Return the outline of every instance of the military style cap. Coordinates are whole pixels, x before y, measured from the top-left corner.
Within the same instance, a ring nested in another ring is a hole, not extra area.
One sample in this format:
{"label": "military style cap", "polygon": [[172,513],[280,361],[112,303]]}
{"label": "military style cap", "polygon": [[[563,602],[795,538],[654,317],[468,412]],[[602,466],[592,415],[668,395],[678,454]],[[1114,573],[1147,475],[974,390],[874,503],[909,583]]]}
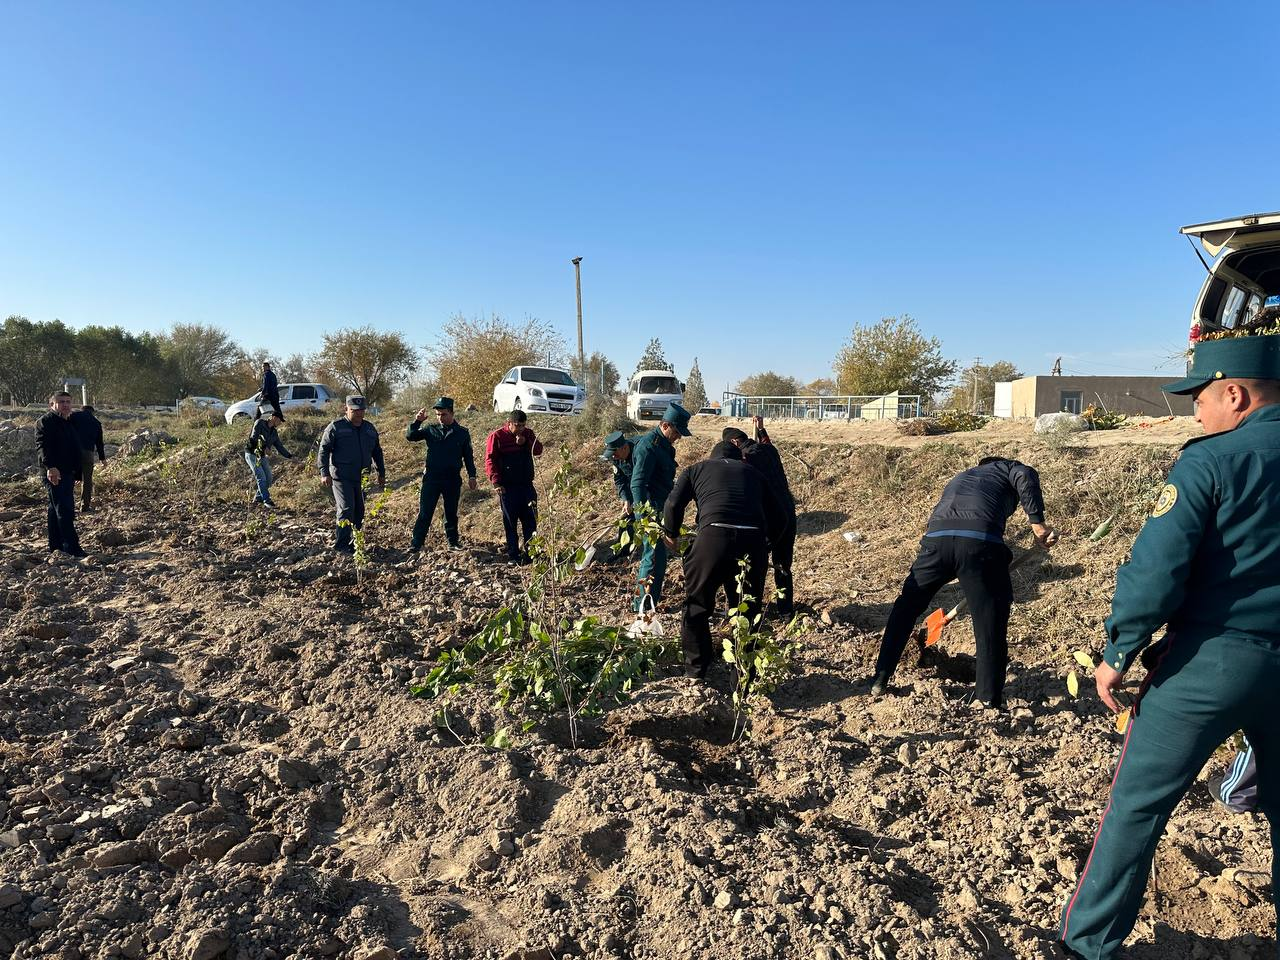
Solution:
{"label": "military style cap", "polygon": [[605,436],[604,441],[606,452],[616,450],[625,445],[627,441],[625,435],[622,431],[615,431]]}
{"label": "military style cap", "polygon": [[364,409],[368,406],[365,396],[355,395],[351,395],[346,398],[345,402],[346,406],[355,409]]}
{"label": "military style cap", "polygon": [[681,436],[692,436],[691,431],[687,428],[691,414],[679,404],[673,401],[668,406],[663,416],[662,420],[675,426],[678,430]]}
{"label": "military style cap", "polygon": [[1184,379],[1160,387],[1164,392],[1175,394],[1189,394],[1215,380],[1236,378],[1251,379],[1280,380],[1280,335],[1245,335],[1220,339],[1200,341],[1195,345],[1191,369]]}
{"label": "military style cap", "polygon": [[433,405],[433,409],[442,410],[454,410],[454,400],[449,397],[442,396],[437,399]]}

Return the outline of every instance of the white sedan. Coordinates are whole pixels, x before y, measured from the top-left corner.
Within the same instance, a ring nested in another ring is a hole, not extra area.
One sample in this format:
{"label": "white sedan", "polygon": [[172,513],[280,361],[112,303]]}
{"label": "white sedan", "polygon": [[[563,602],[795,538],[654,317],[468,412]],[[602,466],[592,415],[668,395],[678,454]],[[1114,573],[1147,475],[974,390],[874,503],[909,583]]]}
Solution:
{"label": "white sedan", "polygon": [[493,394],[493,409],[499,413],[522,409],[527,413],[549,413],[563,415],[581,414],[586,395],[585,389],[577,385],[568,372],[562,369],[549,367],[521,366],[510,369],[502,381],[495,386]]}

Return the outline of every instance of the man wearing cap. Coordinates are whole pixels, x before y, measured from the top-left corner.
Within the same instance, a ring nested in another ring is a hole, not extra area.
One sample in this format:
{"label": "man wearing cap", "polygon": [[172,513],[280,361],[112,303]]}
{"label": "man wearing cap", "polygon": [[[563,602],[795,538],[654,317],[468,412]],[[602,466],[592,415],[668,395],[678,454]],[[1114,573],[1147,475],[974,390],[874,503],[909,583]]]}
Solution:
{"label": "man wearing cap", "polygon": [[362,528],[365,510],[365,502],[362,484],[363,475],[375,465],[378,473],[377,487],[385,486],[385,465],[378,432],[372,423],[365,421],[366,400],[363,396],[353,395],[346,398],[344,417],[334,420],[323,431],[319,443],[318,462],[322,484],[332,487],[335,504],[337,524],[334,550],[349,555],[354,555],[353,532]]}
{"label": "man wearing cap", "polygon": [[614,431],[606,436],[604,441],[605,449],[602,458],[610,465],[614,487],[621,505],[621,514],[626,522],[622,529],[628,534],[628,544],[615,548],[614,559],[630,553],[634,547],[634,528],[633,524],[634,508],[632,503],[631,480],[634,461],[633,452],[639,436],[628,437],[621,431]]}
{"label": "man wearing cap", "polygon": [[460,550],[460,537],[458,525],[458,507],[462,484],[460,471],[465,467],[469,489],[475,491],[477,475],[470,432],[455,420],[453,398],[439,397],[432,406],[437,422],[424,428],[422,424],[428,415],[427,408],[419,409],[404,433],[409,442],[425,441],[426,455],[420,493],[419,512],[413,528],[410,550],[414,554],[421,553],[438,501],[444,499],[444,528],[450,551]]}
{"label": "man wearing cap", "polygon": [[779,453],[770,440],[761,416],[753,416],[754,440],[739,428],[729,427],[722,430],[722,440],[732,443],[741,451],[743,460],[763,474],[785,512],[785,522],[773,528],[770,535],[770,546],[776,592],[774,607],[778,614],[789,618],[794,612],[792,566],[796,533],[796,509]]}
{"label": "man wearing cap", "polygon": [[[682,437],[691,436],[688,426],[690,413],[673,401],[668,406],[659,425],[642,436],[633,445],[631,487],[632,504],[637,508],[648,505],[660,523],[664,505],[674,486],[676,469],[675,443]],[[661,598],[667,560],[667,545],[660,540],[655,544],[644,543],[637,578],[639,587],[637,596],[633,602],[633,609],[638,612],[643,608],[645,596],[649,596],[655,605]]]}
{"label": "man wearing cap", "polygon": [[[508,558],[511,563],[528,563],[528,544],[537,530],[537,495],[534,483],[534,457],[541,456],[543,448],[533,431],[526,426],[527,416],[523,410],[516,409],[508,414],[506,423],[488,436],[486,443],[486,473],[498,494],[504,528]],[[518,536],[523,527],[523,544]]]}
{"label": "man wearing cap", "polygon": [[279,437],[278,427],[284,420],[283,415],[268,406],[259,408],[259,415],[254,421],[245,448],[245,460],[253,473],[257,486],[255,501],[271,508],[276,506],[270,496],[269,489],[273,482],[273,475],[267,456],[268,450],[274,448],[286,459],[292,459],[292,455],[284,446]]}
{"label": "man wearing cap", "polygon": [[[1275,691],[1280,688],[1280,415],[1280,335],[1246,335],[1198,342],[1188,377],[1163,388],[1166,392],[1192,395],[1206,436],[1187,441],[1131,551],[1131,560],[1119,569],[1103,655],[1094,675],[1099,696],[1113,713],[1122,709],[1116,693],[1139,654],[1147,672],[1138,691],[1106,807],[1091,852],[1061,919],[1060,938],[1069,956],[1097,960],[1115,956],[1137,919],[1157,842],[1172,811],[1215,749],[1241,729],[1258,755],[1259,805],[1272,825],[1274,891],[1280,888],[1274,855],[1280,800],[1280,717],[1275,708]],[[1162,639],[1149,646],[1160,627],[1167,627]]]}
{"label": "man wearing cap", "polygon": [[737,591],[741,560],[747,561],[744,585],[747,618],[753,622],[761,609],[770,531],[785,523],[785,510],[764,474],[742,461],[742,452],[732,442],[720,441],[705,459],[684,469],[663,507],[664,544],[673,550],[687,506],[691,500],[697,504],[697,536],[683,564],[686,597],[681,621],[681,636],[687,675],[704,678],[715,657],[710,630],[710,615],[716,608],[716,594],[722,587],[731,606],[744,601]]}

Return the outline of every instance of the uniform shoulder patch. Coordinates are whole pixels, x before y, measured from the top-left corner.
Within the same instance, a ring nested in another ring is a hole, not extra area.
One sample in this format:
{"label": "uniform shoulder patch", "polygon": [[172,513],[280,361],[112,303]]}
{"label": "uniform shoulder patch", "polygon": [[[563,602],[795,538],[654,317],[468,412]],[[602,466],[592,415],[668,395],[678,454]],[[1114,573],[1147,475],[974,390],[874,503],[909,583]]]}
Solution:
{"label": "uniform shoulder patch", "polygon": [[1153,517],[1160,517],[1167,513],[1173,508],[1177,501],[1178,497],[1178,491],[1176,486],[1172,484],[1166,484],[1162,490],[1157,501],[1152,514]]}

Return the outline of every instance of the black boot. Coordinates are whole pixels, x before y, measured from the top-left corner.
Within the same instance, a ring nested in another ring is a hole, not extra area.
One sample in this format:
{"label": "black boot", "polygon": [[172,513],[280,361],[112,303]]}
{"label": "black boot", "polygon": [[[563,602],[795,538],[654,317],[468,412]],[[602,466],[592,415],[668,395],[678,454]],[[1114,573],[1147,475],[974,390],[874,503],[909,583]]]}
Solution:
{"label": "black boot", "polygon": [[888,690],[890,675],[885,672],[881,671],[876,673],[872,679],[870,687],[870,696],[877,697],[884,695]]}

